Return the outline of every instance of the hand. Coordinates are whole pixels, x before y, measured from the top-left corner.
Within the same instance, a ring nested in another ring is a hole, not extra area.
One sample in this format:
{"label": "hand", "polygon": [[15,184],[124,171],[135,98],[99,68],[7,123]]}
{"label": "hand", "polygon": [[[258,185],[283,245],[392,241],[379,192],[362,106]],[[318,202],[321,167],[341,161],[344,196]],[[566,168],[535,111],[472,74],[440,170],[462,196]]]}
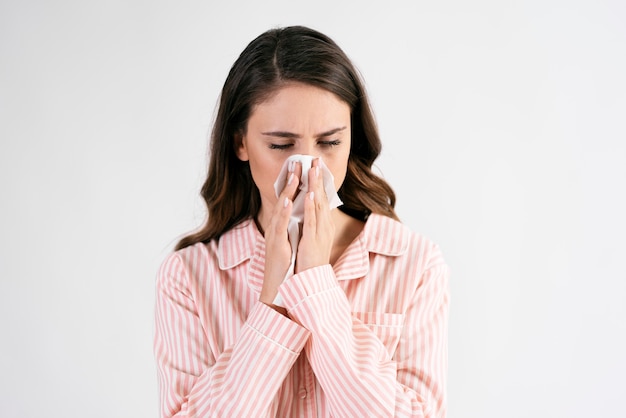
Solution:
{"label": "hand", "polygon": [[266,226],[265,233],[265,265],[263,285],[260,296],[260,301],[275,308],[273,302],[278,292],[278,288],[282,282],[289,268],[292,252],[288,237],[288,225],[293,206],[293,200],[297,193],[302,169],[299,163],[295,165],[295,171],[287,173],[287,181],[272,212],[271,218]]}
{"label": "hand", "polygon": [[328,264],[330,260],[335,228],[332,218],[319,167],[319,159],[314,159],[308,174],[309,191],[305,198],[303,227],[300,242],[298,248],[296,260],[295,273],[303,271],[310,268]]}

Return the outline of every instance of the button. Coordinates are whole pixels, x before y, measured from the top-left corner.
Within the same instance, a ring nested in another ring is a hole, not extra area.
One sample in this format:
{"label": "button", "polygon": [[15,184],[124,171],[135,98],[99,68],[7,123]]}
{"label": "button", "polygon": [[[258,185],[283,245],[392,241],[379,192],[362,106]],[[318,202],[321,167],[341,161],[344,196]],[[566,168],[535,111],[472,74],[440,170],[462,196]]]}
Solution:
{"label": "button", "polygon": [[307,396],[307,392],[306,388],[302,388],[301,390],[300,388],[299,395],[301,399],[305,399]]}

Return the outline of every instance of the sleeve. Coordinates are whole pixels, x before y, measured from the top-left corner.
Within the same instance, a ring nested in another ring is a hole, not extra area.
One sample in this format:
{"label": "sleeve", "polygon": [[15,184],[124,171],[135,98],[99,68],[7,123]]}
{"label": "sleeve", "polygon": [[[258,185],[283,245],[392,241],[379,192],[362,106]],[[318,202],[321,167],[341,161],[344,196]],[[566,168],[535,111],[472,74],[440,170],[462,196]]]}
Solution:
{"label": "sleeve", "polygon": [[162,265],[157,278],[156,291],[154,349],[157,364],[160,398],[161,417],[266,416],[271,414],[271,404],[278,390],[308,339],[309,334],[307,330],[260,302],[255,304],[244,324],[235,343],[215,357],[210,347],[216,343],[207,339],[218,332],[204,329],[198,314],[198,310],[190,290],[188,274],[179,256],[174,253]]}
{"label": "sleeve", "polygon": [[366,326],[351,315],[349,302],[344,292],[338,285],[330,264],[301,272],[282,284],[280,289],[290,316],[312,333],[305,349],[310,363],[322,388],[329,399],[331,414],[335,416],[422,417],[434,418],[445,417],[445,381],[447,370],[448,269],[439,254],[433,260],[424,271],[408,308],[400,342],[394,354],[390,355],[378,337]]}

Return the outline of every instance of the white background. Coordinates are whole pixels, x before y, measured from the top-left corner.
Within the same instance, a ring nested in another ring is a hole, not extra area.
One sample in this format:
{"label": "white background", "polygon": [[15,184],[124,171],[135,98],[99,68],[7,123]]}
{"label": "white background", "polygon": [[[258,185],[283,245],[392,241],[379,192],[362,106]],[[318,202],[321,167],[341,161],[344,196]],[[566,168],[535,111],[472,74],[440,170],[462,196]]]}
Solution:
{"label": "white background", "polygon": [[157,415],[157,386],[152,350],[154,283],[157,268],[179,236],[202,222],[204,214],[198,195],[206,165],[207,138],[219,92],[232,62],[251,39],[277,25],[305,24],[332,36],[360,68],[371,96],[385,148],[376,166],[398,193],[398,212],[406,224],[439,243],[452,270],[449,369],[449,416],[486,418],[529,417],[626,417],[626,284],[626,221],[626,3],[619,1],[424,1],[418,2],[306,1],[220,2],[196,1],[1,1],[0,14],[0,415],[10,417],[149,417]]}

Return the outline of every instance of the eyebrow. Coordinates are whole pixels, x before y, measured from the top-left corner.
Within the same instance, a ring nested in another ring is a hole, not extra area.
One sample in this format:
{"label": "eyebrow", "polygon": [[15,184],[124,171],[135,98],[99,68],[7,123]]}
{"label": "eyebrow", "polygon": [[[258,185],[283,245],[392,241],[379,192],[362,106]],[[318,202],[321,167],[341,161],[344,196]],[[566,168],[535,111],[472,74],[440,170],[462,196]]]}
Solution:
{"label": "eyebrow", "polygon": [[[283,138],[296,139],[301,138],[301,135],[295,133],[284,131],[271,131],[269,132],[262,132],[261,134],[265,136],[270,136]],[[320,138],[330,136],[342,131],[346,129],[346,126],[342,126],[344,127],[335,128],[325,132],[315,135],[316,138]]]}

